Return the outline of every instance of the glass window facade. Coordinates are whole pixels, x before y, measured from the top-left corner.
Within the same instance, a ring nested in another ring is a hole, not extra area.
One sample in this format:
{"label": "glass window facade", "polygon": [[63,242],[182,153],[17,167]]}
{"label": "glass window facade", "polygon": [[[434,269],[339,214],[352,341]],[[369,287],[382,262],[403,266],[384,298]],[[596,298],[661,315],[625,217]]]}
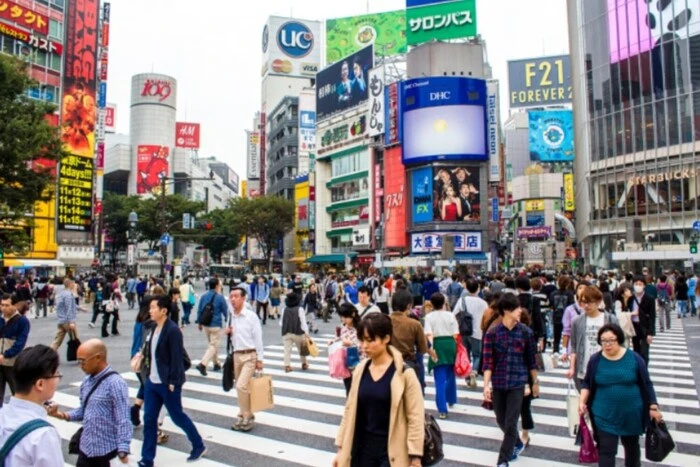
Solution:
{"label": "glass window facade", "polygon": [[331,187],[331,201],[332,203],[363,198],[367,198],[369,195],[369,181],[367,176],[362,178],[345,182]]}
{"label": "glass window facade", "polygon": [[352,153],[332,160],[331,164],[332,178],[348,174],[365,170],[368,170],[369,166],[369,157],[366,148],[358,148],[357,152]]}

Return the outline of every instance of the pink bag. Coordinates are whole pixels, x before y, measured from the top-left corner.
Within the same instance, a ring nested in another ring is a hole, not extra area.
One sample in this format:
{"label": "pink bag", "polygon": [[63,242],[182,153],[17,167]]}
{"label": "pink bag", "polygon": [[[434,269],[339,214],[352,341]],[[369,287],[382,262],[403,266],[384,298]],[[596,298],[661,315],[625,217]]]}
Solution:
{"label": "pink bag", "polygon": [[581,443],[579,454],[579,463],[596,463],[600,460],[592,433],[592,429],[590,425],[587,421],[585,415],[581,415],[580,420],[579,428]]}
{"label": "pink bag", "polygon": [[455,359],[454,371],[455,375],[460,378],[464,378],[470,375],[472,370],[472,366],[468,356],[467,351],[463,344],[459,341],[457,344],[456,361]]}
{"label": "pink bag", "polygon": [[337,379],[343,379],[347,378],[351,376],[350,372],[346,365],[346,361],[347,349],[343,347],[334,351],[329,357],[329,374],[332,378]]}

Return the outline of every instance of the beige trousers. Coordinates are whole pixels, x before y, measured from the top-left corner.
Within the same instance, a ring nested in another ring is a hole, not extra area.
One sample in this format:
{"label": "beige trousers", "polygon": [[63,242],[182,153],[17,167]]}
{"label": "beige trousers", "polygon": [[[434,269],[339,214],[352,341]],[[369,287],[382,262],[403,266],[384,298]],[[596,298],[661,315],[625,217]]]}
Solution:
{"label": "beige trousers", "polygon": [[222,328],[218,327],[207,327],[203,327],[208,343],[208,347],[200,363],[206,367],[212,360],[215,366],[220,364],[218,354],[218,348],[222,332]]}
{"label": "beige trousers", "polygon": [[234,353],[234,371],[239,409],[238,417],[242,417],[248,419],[252,418],[250,392],[249,387],[249,383],[255,372],[257,357],[257,352],[249,353]]}
{"label": "beige trousers", "polygon": [[[53,350],[57,350],[61,345],[66,335],[71,332],[69,327],[69,323],[64,324],[58,324],[57,332],[51,347]],[[79,338],[78,335],[77,327],[72,332],[76,339]]]}
{"label": "beige trousers", "polygon": [[[294,344],[299,352],[301,352],[301,347],[305,339],[305,335],[298,335],[289,333],[283,336],[284,350],[284,366],[291,366],[291,357],[292,345]],[[303,364],[307,363],[306,356],[301,356],[301,360]]]}

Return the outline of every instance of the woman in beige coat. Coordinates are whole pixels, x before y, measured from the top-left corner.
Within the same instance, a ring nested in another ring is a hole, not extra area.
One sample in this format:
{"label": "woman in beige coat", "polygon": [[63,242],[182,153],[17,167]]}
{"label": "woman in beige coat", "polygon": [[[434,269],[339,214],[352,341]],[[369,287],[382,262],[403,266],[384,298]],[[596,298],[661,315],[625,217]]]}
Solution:
{"label": "woman in beige coat", "polygon": [[361,320],[359,334],[362,338],[362,350],[368,357],[359,364],[353,373],[352,382],[343,417],[336,440],[338,451],[332,467],[420,467],[423,453],[424,433],[424,404],[420,384],[414,370],[404,365],[401,353],[389,345],[392,332],[392,321],[387,315],[374,313]]}

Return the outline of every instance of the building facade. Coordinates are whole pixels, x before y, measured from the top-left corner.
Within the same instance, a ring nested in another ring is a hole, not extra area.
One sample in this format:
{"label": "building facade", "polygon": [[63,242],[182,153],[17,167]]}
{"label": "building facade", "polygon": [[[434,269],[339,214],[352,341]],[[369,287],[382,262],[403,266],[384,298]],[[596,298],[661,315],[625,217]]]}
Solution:
{"label": "building facade", "polygon": [[299,145],[299,137],[298,130],[299,122],[298,105],[299,101],[298,97],[285,96],[268,115],[269,126],[266,161],[266,194],[280,196],[290,200],[294,200],[295,180],[298,173],[299,161],[298,155]]}

